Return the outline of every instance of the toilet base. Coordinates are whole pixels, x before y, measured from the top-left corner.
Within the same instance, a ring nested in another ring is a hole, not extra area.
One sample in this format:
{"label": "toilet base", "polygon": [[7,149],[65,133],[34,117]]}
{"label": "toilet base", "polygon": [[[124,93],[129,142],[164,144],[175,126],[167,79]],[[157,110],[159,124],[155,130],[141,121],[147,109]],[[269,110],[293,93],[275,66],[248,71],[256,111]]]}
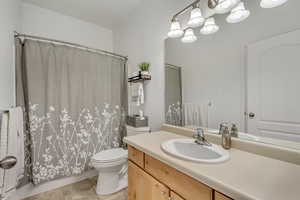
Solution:
{"label": "toilet base", "polygon": [[99,195],[108,195],[116,193],[128,187],[128,176],[127,174],[122,177],[122,179],[119,179],[119,176],[115,177],[111,176],[111,174],[99,174],[97,183],[96,192]]}
{"label": "toilet base", "polygon": [[96,169],[99,173],[98,178],[96,189],[96,193],[99,195],[109,195],[118,192],[123,189],[127,187],[128,183],[128,177],[127,173],[128,169],[128,151],[121,148],[113,149],[103,151],[96,154],[92,157],[90,165]]}
{"label": "toilet base", "polygon": [[115,193],[120,191],[128,187],[128,176],[127,175],[122,179],[120,180],[118,188],[117,188]]}

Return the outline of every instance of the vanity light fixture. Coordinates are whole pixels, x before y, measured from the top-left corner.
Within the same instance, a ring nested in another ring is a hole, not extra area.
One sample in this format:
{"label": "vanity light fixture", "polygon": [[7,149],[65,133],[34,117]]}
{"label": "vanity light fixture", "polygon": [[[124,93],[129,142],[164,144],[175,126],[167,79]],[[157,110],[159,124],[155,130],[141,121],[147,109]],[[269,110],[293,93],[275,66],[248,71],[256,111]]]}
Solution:
{"label": "vanity light fixture", "polygon": [[180,40],[184,43],[192,43],[196,41],[197,41],[197,37],[195,36],[194,31],[192,28],[189,28],[185,30],[184,37]]}
{"label": "vanity light fixture", "polygon": [[206,20],[204,25],[200,31],[201,34],[206,35],[212,34],[216,33],[219,29],[219,27],[220,26],[216,25],[215,20],[212,16],[211,18],[209,18]]}
{"label": "vanity light fixture", "polygon": [[286,3],[288,0],[261,0],[260,6],[263,8],[272,8],[280,6]]}
{"label": "vanity light fixture", "polygon": [[[204,35],[214,34],[219,30],[219,26],[215,22],[214,15],[218,14],[222,14],[230,12],[226,19],[227,23],[238,23],[246,19],[250,16],[250,11],[245,8],[245,4],[240,0],[205,0],[207,3],[207,7],[199,2],[204,0],[196,0],[178,12],[172,17],[171,24],[171,28],[168,34],[168,38],[179,38],[183,36],[184,37],[180,40],[185,43],[189,43],[196,42],[197,38],[194,33],[193,29],[199,27],[203,25],[199,32]],[[279,6],[287,2],[289,0],[261,0],[260,4],[262,8],[271,8]],[[186,26],[182,28],[180,23],[178,17],[184,14],[190,10],[190,18]],[[211,9],[214,13],[204,17],[201,11],[202,6]]]}
{"label": "vanity light fixture", "polygon": [[219,14],[223,14],[228,12],[237,5],[240,1],[241,0],[219,0],[219,2],[215,8],[214,7],[215,12]]}
{"label": "vanity light fixture", "polygon": [[168,32],[168,37],[173,38],[178,38],[183,36],[184,32],[181,28],[180,22],[176,19],[173,19],[171,24],[171,28],[169,34]]}
{"label": "vanity light fixture", "polygon": [[250,16],[250,11],[245,9],[245,6],[243,2],[241,2],[233,9],[232,9],[230,14],[226,19],[227,22],[230,23],[238,23],[244,20]]}
{"label": "vanity light fixture", "polygon": [[190,19],[188,22],[188,26],[194,28],[201,26],[202,26],[205,20],[205,19],[202,15],[201,9],[197,6],[195,6],[191,12]]}

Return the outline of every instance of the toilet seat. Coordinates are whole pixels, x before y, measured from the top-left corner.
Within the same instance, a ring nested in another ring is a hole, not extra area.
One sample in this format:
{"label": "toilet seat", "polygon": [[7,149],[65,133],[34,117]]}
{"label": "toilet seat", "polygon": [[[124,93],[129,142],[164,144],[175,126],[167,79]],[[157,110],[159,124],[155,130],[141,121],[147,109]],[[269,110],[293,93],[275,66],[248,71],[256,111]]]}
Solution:
{"label": "toilet seat", "polygon": [[95,168],[99,167],[97,168],[107,168],[117,166],[125,163],[127,161],[124,159],[119,161],[113,162],[101,163],[97,163],[91,162],[91,165],[95,167]]}
{"label": "toilet seat", "polygon": [[106,164],[111,163],[109,164],[116,163],[117,163],[121,161],[124,161],[124,159],[127,159],[128,155],[128,151],[121,148],[115,148],[117,149],[112,149],[103,151],[96,154],[91,158],[91,162],[95,164]]}

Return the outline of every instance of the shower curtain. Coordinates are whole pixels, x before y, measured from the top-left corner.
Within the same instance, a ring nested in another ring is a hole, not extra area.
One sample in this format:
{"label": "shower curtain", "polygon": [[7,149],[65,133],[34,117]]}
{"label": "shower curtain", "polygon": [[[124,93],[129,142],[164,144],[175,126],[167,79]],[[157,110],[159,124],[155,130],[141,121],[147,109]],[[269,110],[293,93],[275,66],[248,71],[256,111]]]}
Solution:
{"label": "shower curtain", "polygon": [[91,52],[73,47],[26,39],[22,42],[16,38],[16,72],[17,104],[24,107],[26,123],[26,139],[26,164],[27,178],[24,182],[29,181],[38,184],[63,177],[80,174],[90,168],[89,163],[91,156],[102,150],[121,146],[121,140],[126,131],[125,124],[125,117],[127,113],[127,82],[126,61],[120,58]]}

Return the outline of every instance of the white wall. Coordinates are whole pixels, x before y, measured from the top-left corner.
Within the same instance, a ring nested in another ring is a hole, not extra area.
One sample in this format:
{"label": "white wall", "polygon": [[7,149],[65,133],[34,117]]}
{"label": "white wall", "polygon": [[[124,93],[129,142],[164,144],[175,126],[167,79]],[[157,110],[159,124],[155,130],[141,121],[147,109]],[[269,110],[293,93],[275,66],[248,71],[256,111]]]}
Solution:
{"label": "white wall", "polygon": [[129,56],[129,71],[132,72],[137,70],[137,64],[144,61],[150,61],[152,65],[150,69],[153,76],[152,80],[147,83],[146,88],[146,95],[145,114],[150,117],[150,125],[153,130],[159,129],[164,119],[164,70],[163,66],[164,60],[164,40],[166,37],[169,27],[168,21],[170,20],[170,16],[187,3],[188,1],[160,0],[144,0],[141,7],[136,9],[121,26],[115,30],[115,51]]}
{"label": "white wall", "polygon": [[67,16],[45,9],[32,5],[33,4],[22,3],[21,29],[22,33],[40,36],[61,40],[80,44],[109,51],[113,51],[113,34],[112,30],[106,29],[91,23],[86,22],[72,17]]}
{"label": "white wall", "polygon": [[[190,71],[191,76],[199,80],[202,79],[202,82],[191,82],[186,86],[194,89],[196,84],[206,84],[207,88],[212,87],[212,89],[204,91],[200,88],[191,90],[189,94],[194,93],[198,99],[201,95],[202,91],[206,98],[219,98],[218,108],[225,108],[219,112],[220,116],[217,120],[225,119],[238,122],[243,128],[243,123],[242,114],[244,110],[244,56],[244,48],[246,44],[286,32],[300,28],[299,14],[300,1],[290,1],[284,6],[272,9],[261,9],[259,6],[259,1],[245,0],[246,6],[250,9],[252,13],[249,19],[240,24],[231,25],[225,22],[225,15],[219,15],[216,19],[221,28],[220,32],[212,36],[200,36],[198,42],[192,45],[187,45],[181,50],[192,53],[192,47],[197,47],[198,66],[201,66],[198,72]],[[158,129],[160,124],[164,121],[163,117],[164,91],[164,40],[169,28],[169,20],[174,13],[174,8],[178,6],[175,2],[154,0],[143,4],[144,9],[139,8],[134,15],[130,17],[126,24],[119,28],[116,34],[116,51],[128,53],[131,67],[135,67],[138,62],[145,60],[152,62],[152,68],[153,80],[149,82],[146,100],[147,102],[146,109],[150,119],[152,128]],[[177,60],[170,64],[180,65],[183,57],[177,54]],[[226,111],[230,111],[233,115],[228,115]],[[189,98],[193,98],[191,95],[185,94]],[[201,77],[202,73],[206,75]]]}
{"label": "white wall", "polygon": [[13,48],[14,44],[14,35],[12,31],[19,30],[20,8],[20,0],[1,0],[0,3],[1,4],[0,9],[0,51],[0,109],[5,109],[11,106],[13,107],[15,94],[14,93],[14,56],[13,58],[14,52]]}

